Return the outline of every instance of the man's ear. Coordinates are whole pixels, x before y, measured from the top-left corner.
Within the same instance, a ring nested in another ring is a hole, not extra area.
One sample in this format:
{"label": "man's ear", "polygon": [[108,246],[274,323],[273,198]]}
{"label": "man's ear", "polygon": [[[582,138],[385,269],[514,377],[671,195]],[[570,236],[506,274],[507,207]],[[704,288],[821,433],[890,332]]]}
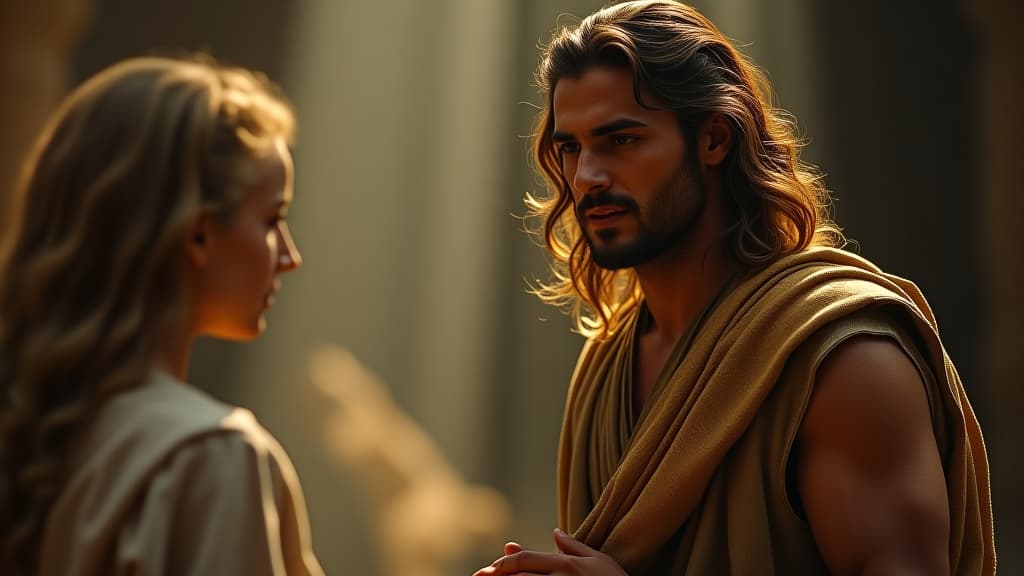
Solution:
{"label": "man's ear", "polygon": [[725,160],[731,150],[733,143],[733,131],[732,126],[726,117],[719,113],[713,113],[705,119],[701,126],[698,138],[698,151],[702,164],[709,167],[718,166]]}
{"label": "man's ear", "polygon": [[201,270],[207,267],[209,260],[209,254],[211,235],[211,230],[213,223],[208,213],[202,213],[194,218],[186,233],[185,240],[185,254],[188,262],[193,268]]}

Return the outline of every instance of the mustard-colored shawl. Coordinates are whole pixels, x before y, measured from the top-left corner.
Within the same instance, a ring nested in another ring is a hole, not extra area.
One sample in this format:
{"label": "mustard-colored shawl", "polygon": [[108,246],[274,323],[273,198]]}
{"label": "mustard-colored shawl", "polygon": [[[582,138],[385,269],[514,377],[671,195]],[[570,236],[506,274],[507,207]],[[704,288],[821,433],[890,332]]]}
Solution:
{"label": "mustard-colored shawl", "polygon": [[[610,554],[631,574],[728,572],[768,574],[781,567],[807,574],[824,569],[816,553],[812,538],[791,509],[781,510],[779,495],[750,480],[760,467],[781,474],[792,438],[777,432],[761,432],[760,419],[793,419],[785,428],[796,430],[813,381],[813,371],[822,356],[799,359],[809,366],[795,370],[791,356],[816,333],[870,307],[890,305],[908,312],[935,389],[928,391],[948,485],[951,528],[950,559],[953,574],[994,574],[995,556],[987,458],[981,432],[955,369],[940,342],[934,316],[919,290],[911,282],[886,274],[867,261],[841,250],[817,248],[784,258],[740,282],[707,310],[688,339],[677,348],[676,369],[665,371],[634,426],[629,408],[632,353],[637,310],[611,339],[586,344],[569,388],[559,451],[559,518],[561,527],[590,546]],[[784,373],[806,374],[796,390],[779,399],[773,392]],[[754,552],[750,565],[738,566],[735,559]],[[780,418],[761,414],[768,409],[784,412]]]}

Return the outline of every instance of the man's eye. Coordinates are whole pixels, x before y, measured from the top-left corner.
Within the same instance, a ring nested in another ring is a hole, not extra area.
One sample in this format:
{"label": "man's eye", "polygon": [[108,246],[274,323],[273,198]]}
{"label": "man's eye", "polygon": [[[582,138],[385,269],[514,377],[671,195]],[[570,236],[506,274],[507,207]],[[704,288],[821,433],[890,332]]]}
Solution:
{"label": "man's eye", "polygon": [[611,137],[613,144],[618,145],[622,145],[631,143],[637,140],[636,136],[625,134],[615,134]]}
{"label": "man's eye", "polygon": [[575,153],[579,151],[579,144],[575,142],[564,142],[559,145],[558,148],[559,153],[564,154],[571,154]]}

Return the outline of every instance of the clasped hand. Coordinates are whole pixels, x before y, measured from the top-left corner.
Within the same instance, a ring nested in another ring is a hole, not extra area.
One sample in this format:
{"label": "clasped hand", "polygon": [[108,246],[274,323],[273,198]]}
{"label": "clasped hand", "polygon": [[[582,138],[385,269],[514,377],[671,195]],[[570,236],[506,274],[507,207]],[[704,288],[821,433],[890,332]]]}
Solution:
{"label": "clasped hand", "polygon": [[498,559],[490,566],[478,570],[473,576],[511,576],[524,575],[575,576],[628,576],[618,564],[608,555],[591,548],[556,529],[554,533],[554,540],[559,552],[551,553],[528,550],[512,541],[504,546],[504,556]]}

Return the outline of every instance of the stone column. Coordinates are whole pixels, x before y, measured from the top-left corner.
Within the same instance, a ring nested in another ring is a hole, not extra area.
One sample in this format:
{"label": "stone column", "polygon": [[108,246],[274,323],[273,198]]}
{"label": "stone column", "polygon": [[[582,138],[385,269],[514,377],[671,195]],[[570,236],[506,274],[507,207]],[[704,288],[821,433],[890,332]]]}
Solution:
{"label": "stone column", "polygon": [[4,126],[4,134],[0,141],[0,240],[6,237],[12,223],[12,216],[17,201],[15,189],[25,155],[47,117],[68,88],[71,51],[88,25],[91,6],[89,0],[6,0],[0,4],[0,87],[0,125]]}
{"label": "stone column", "polygon": [[1024,98],[1020,61],[1019,33],[1024,23],[1024,9],[1014,0],[977,0],[974,4],[981,43],[981,69],[978,77],[981,87],[978,116],[980,181],[977,186],[979,197],[979,252],[987,305],[986,331],[979,336],[983,388],[987,410],[980,415],[986,435],[992,470],[992,486],[1000,573],[1017,574],[1024,570],[1024,553],[1015,545],[1024,535],[1024,499],[1019,491],[1024,481],[1024,465],[1019,457],[1020,413],[1024,400],[1018,363],[1022,350],[1021,328],[1024,324],[1024,307],[1019,296],[1024,277],[1024,260],[1020,252],[1020,220],[1024,207],[1019,170],[1024,117],[1019,104]]}

